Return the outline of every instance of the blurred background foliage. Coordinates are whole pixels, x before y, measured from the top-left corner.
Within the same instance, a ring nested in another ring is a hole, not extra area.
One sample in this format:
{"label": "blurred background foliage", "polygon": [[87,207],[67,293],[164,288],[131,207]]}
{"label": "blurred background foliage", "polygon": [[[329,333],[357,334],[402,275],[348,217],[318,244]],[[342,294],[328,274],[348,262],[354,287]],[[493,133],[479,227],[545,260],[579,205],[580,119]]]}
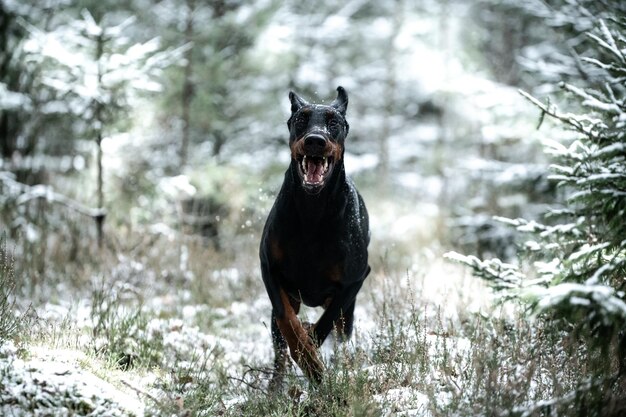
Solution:
{"label": "blurred background foliage", "polygon": [[[513,230],[493,220],[493,215],[534,218],[559,199],[554,185],[548,181],[541,141],[546,136],[568,139],[567,131],[556,134],[548,122],[537,132],[538,112],[515,91],[520,87],[540,97],[564,100],[556,84],[563,80],[592,85],[601,81],[579,62],[591,46],[584,32],[592,27],[594,19],[615,14],[620,2],[601,1],[585,2],[582,8],[570,1],[542,2],[433,0],[376,2],[363,0],[314,2],[274,1],[131,0],[126,2],[48,0],[44,2],[1,1],[0,6],[0,143],[1,226],[24,263],[45,276],[51,253],[67,261],[84,263],[99,257],[96,242],[118,251],[128,233],[153,234],[181,233],[195,235],[218,248],[241,234],[254,238],[272,201],[289,158],[286,144],[287,92],[290,88],[315,101],[331,100],[336,86],[341,84],[349,91],[351,131],[347,146],[346,165],[383,219],[380,238],[408,227],[423,228],[419,244],[456,248],[466,253],[510,259],[516,250]],[[388,208],[395,204],[407,208],[404,218]]]}

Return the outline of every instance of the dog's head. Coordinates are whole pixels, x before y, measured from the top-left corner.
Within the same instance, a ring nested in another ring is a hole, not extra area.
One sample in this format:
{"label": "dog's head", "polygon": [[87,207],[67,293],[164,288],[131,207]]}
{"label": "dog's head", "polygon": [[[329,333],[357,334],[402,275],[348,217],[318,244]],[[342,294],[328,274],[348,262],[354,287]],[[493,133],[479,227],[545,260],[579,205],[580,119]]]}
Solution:
{"label": "dog's head", "polygon": [[341,85],[337,90],[338,94],[336,99],[329,105],[313,104],[307,102],[292,91],[289,94],[291,105],[291,116],[287,122],[290,134],[289,144],[292,156],[292,162],[296,169],[305,191],[310,194],[318,194],[328,182],[336,168],[342,165],[344,152],[344,142],[349,130],[349,126],[345,118],[348,102],[348,95]]}

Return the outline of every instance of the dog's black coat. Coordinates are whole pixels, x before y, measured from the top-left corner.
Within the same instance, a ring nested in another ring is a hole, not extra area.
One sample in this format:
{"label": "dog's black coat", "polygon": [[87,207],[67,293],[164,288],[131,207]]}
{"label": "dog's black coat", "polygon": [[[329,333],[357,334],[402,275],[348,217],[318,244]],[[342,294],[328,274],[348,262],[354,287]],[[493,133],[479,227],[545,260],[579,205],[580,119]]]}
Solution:
{"label": "dog's black coat", "polygon": [[[285,174],[284,182],[264,227],[260,248],[262,278],[273,307],[271,324],[275,356],[273,387],[279,386],[285,369],[287,344],[293,358],[312,381],[320,382],[324,367],[317,354],[317,347],[322,344],[332,329],[336,327],[341,336],[347,338],[352,330],[356,296],[369,272],[368,257],[369,229],[368,214],[362,198],[344,171],[344,143],[349,130],[345,117],[348,101],[347,95],[343,87],[337,87],[338,97],[329,105],[310,104],[290,91],[291,116],[287,122],[290,134],[289,143],[292,155],[291,163]],[[300,303],[314,307],[322,306],[325,310],[315,325],[301,323],[297,317]]]}

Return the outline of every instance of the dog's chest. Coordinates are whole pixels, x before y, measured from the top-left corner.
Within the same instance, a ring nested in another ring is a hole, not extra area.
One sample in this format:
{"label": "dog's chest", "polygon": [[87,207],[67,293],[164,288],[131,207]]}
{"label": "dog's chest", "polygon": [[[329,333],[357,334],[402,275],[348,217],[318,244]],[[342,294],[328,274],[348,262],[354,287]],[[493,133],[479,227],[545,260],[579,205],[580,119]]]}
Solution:
{"label": "dog's chest", "polygon": [[337,234],[335,229],[335,233],[325,233],[321,231],[313,237],[294,234],[283,235],[281,246],[284,252],[280,266],[282,283],[287,291],[296,298],[302,300],[306,305],[317,306],[323,304],[327,298],[333,295],[346,279],[346,260],[349,255],[349,246],[343,237]]}
{"label": "dog's chest", "polygon": [[307,203],[294,197],[289,187],[284,186],[270,215],[266,243],[269,256],[272,260],[280,285],[292,296],[310,306],[322,305],[344,287],[363,278],[363,272],[367,267],[367,235],[363,229],[366,225],[360,214],[358,195],[352,186],[347,182],[335,188],[336,196],[328,198],[322,203]]}

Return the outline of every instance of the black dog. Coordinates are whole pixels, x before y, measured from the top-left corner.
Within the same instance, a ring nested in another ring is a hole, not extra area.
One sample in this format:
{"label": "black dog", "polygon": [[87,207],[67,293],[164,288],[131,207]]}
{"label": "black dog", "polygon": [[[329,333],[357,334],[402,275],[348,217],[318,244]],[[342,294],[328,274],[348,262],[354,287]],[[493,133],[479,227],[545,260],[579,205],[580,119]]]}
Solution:
{"label": "black dog", "polygon": [[[260,247],[260,256],[262,277],[272,305],[271,327],[275,354],[274,372],[270,387],[274,389],[280,387],[286,366],[288,345],[291,356],[312,382],[320,383],[323,372],[323,364],[318,355],[317,351],[334,326],[341,338],[348,338],[352,330],[356,296],[369,272],[368,257],[369,229],[368,214],[363,201],[344,169],[344,144],[349,128],[345,116],[348,100],[345,90],[338,86],[338,97],[329,105],[311,104],[290,91],[291,116],[287,122],[290,134],[289,143],[292,158],[281,189],[265,224]],[[325,310],[316,324],[301,323],[297,316],[301,303],[314,307],[323,306]]]}

